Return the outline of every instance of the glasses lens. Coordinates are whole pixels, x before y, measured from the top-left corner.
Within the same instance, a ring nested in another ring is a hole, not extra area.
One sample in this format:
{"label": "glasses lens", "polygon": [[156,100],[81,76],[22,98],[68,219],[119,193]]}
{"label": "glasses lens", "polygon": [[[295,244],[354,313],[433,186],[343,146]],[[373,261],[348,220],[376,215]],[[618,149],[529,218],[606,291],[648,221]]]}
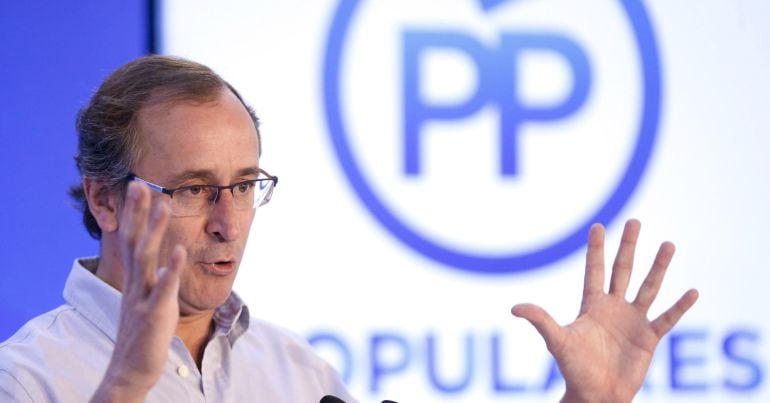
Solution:
{"label": "glasses lens", "polygon": [[244,181],[233,186],[232,189],[233,200],[235,208],[239,210],[244,210],[253,208],[255,193],[255,181]]}
{"label": "glasses lens", "polygon": [[[218,198],[219,187],[210,185],[194,185],[176,189],[170,201],[172,215],[179,217],[195,216],[206,213]],[[267,203],[271,199],[275,182],[275,178],[260,178],[260,179],[241,182],[231,186],[233,205],[237,210],[246,210],[256,208]]]}
{"label": "glasses lens", "polygon": [[216,196],[218,188],[204,185],[197,186],[190,186],[178,189],[171,198],[170,203],[171,210],[173,215],[182,217],[199,215],[207,209],[210,203]]}
{"label": "glasses lens", "polygon": [[258,181],[256,185],[257,189],[257,194],[253,202],[253,207],[256,208],[265,204],[269,202],[272,196],[274,185],[274,180],[270,179],[264,179]]}

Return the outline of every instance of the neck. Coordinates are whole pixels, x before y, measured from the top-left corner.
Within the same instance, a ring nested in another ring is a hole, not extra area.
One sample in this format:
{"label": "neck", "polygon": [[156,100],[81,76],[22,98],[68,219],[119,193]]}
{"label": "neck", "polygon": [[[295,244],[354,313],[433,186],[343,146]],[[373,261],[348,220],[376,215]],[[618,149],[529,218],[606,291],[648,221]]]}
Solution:
{"label": "neck", "polygon": [[213,318],[214,310],[188,315],[181,315],[178,322],[175,334],[181,339],[187,348],[195,362],[199,370],[201,369],[204,350],[214,330],[214,323]]}
{"label": "neck", "polygon": [[122,293],[123,285],[123,276],[121,259],[115,247],[113,248],[111,242],[105,242],[104,239],[100,244],[100,254],[97,267],[94,274],[103,281],[115,289]]}

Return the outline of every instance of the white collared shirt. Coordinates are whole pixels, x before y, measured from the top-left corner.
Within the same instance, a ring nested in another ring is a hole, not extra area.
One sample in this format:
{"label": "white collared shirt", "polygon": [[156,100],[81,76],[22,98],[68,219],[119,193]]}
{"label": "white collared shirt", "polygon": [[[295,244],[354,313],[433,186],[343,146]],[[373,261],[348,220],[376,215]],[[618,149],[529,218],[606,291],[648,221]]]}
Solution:
{"label": "white collared shirt", "polygon": [[[181,339],[176,337],[172,340],[164,374],[146,398],[146,402],[318,402],[324,394],[335,395],[347,402],[354,402],[336,372],[314,352],[304,339],[279,327],[249,317],[248,309],[233,292],[224,305],[217,309],[214,316],[215,331],[205,349],[200,372]],[[85,268],[95,266],[95,260],[75,260],[63,292],[65,304],[30,321],[0,346],[0,402],[87,402],[98,386],[108,365],[116,339],[122,295]]]}

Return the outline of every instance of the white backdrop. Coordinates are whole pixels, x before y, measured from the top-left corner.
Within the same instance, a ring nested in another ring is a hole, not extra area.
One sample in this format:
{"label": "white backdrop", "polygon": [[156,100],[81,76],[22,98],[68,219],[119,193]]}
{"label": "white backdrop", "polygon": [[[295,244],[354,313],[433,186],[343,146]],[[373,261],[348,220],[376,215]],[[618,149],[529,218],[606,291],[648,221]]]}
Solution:
{"label": "white backdrop", "polygon": [[[651,105],[659,118],[648,133],[654,141],[638,183],[631,183],[628,200],[608,217],[608,252],[616,247],[625,218],[638,217],[643,225],[632,290],[639,284],[661,240],[673,240],[678,247],[673,266],[652,313],[656,315],[690,287],[699,288],[701,299],[660,348],[638,401],[767,401],[768,306],[770,202],[770,118],[766,110],[770,102],[770,4],[763,0],[647,1],[427,1],[162,1],[161,51],[206,63],[238,88],[261,116],[264,153],[260,165],[281,179],[272,202],[258,212],[236,288],[256,314],[316,340],[316,348],[346,375],[352,392],[366,402],[388,398],[404,402],[555,401],[564,384],[552,378],[550,358],[534,329],[507,313],[515,302],[537,302],[564,324],[575,316],[581,292],[584,246],[521,271],[513,265],[507,273],[479,273],[485,266],[442,261],[395,236],[369,209],[353,186],[332,141],[324,89],[330,78],[323,68],[332,29],[339,29],[344,6],[352,6],[339,60],[339,107],[345,139],[363,181],[388,211],[414,233],[449,250],[482,257],[516,256],[543,249],[585,224],[616,190],[637,147],[645,100],[650,102],[649,71],[660,71],[660,98]],[[581,83],[587,86],[586,94],[567,115],[544,121],[522,120],[514,127],[516,174],[501,175],[500,116],[524,117],[489,94],[513,95],[514,107],[551,109],[564,102]],[[452,120],[427,117],[418,133],[420,168],[416,175],[404,174],[405,120],[418,115],[403,106],[409,88],[422,107],[449,110],[482,93],[482,104]],[[572,69],[576,56],[545,46],[518,53],[517,68],[501,72],[513,82],[489,78],[509,55],[500,40],[505,35],[518,39],[533,35],[566,39],[587,62],[587,73]],[[405,31],[459,35],[484,48],[489,59],[470,58],[467,46],[423,47],[416,65],[405,57]],[[637,7],[649,22],[659,63],[645,64],[639,54],[639,33],[632,28]],[[416,85],[405,86],[405,70],[415,67]]]}

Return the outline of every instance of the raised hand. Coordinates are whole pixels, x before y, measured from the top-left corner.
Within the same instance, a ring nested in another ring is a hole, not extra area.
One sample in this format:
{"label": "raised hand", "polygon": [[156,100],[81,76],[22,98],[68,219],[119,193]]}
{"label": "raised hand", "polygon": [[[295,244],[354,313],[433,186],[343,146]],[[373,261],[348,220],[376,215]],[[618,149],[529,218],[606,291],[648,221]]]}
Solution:
{"label": "raised hand", "polygon": [[148,392],[161,376],[179,317],[178,293],[179,285],[179,273],[186,256],[185,250],[179,246],[174,249],[167,267],[160,267],[159,252],[170,214],[167,200],[160,199],[151,205],[150,190],[141,184],[133,182],[128,185],[126,200],[122,209],[118,233],[120,239],[123,271],[121,314],[115,348],[107,371],[92,401],[119,401],[124,402],[143,401]]}
{"label": "raised hand", "polygon": [[668,241],[661,245],[651,268],[633,301],[626,301],[626,293],[632,269],[635,248],[641,225],[637,220],[630,220],[626,223],[617,256],[614,263],[608,294],[604,290],[604,227],[596,224],[590,229],[582,304],[577,319],[567,326],[561,326],[541,307],[530,304],[520,304],[512,307],[512,314],[526,319],[533,324],[544,339],[548,349],[555,358],[566,383],[565,402],[629,402],[642,385],[656,347],[660,340],[695,302],[699,294],[693,289],[689,290],[671,307],[651,322],[646,316],[657,295],[665,273],[674,253],[674,245]]}

